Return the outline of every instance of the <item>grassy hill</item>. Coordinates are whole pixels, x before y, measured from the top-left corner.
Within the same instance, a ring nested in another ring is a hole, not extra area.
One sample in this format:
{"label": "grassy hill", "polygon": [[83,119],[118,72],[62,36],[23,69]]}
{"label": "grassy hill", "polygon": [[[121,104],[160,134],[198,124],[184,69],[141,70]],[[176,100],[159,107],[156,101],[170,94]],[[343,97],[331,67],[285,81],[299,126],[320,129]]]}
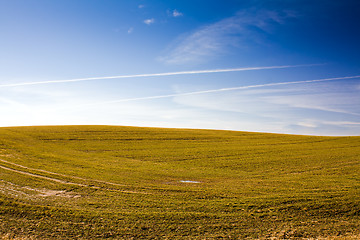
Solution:
{"label": "grassy hill", "polygon": [[311,238],[345,236],[356,238],[360,233],[360,137],[321,137],[223,131],[102,126],[60,126],[56,127],[30,127],[0,128],[0,236],[8,238],[73,239],[115,238],[126,239],[132,238],[173,239],[244,239]]}

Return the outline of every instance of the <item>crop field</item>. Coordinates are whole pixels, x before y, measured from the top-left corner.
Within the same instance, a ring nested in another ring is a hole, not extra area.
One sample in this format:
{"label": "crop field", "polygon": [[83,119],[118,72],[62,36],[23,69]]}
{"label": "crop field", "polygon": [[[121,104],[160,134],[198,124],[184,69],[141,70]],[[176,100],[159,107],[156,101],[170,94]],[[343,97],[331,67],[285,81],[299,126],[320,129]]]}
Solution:
{"label": "crop field", "polygon": [[26,127],[0,128],[0,238],[9,239],[103,239],[107,238],[122,239],[360,239],[360,137],[320,137],[227,131],[101,126],[52,126],[48,127]]}

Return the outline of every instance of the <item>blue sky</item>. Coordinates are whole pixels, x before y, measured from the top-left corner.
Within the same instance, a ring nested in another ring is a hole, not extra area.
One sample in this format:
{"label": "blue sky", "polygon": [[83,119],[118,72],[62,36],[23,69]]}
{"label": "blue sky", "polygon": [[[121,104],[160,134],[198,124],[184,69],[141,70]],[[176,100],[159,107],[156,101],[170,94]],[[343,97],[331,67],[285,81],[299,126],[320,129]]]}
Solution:
{"label": "blue sky", "polygon": [[75,124],[103,124],[137,126],[220,129],[298,134],[325,135],[360,135],[360,2],[356,0],[288,0],[230,0],[214,1],[78,0],[0,0],[0,126],[54,125]]}

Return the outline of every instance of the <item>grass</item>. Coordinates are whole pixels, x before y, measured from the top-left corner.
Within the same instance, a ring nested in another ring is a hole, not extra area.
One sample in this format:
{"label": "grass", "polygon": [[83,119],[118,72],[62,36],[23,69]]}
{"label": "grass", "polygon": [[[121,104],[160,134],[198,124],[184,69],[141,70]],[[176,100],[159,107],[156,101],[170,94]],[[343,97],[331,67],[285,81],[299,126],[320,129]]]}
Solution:
{"label": "grass", "polygon": [[5,239],[89,239],[100,238],[137,239],[141,238],[154,239],[322,239],[355,239],[360,236],[360,137],[319,137],[225,131],[100,126],[60,126],[56,127],[30,127],[0,128],[0,235]]}

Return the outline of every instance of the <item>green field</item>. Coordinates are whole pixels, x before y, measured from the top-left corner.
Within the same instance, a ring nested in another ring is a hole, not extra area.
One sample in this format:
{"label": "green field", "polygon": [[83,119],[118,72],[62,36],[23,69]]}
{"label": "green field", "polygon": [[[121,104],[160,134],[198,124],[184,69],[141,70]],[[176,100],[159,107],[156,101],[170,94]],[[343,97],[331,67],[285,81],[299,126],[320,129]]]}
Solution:
{"label": "green field", "polygon": [[56,127],[30,127],[0,128],[0,237],[11,239],[102,239],[106,238],[129,239],[292,239],[325,238],[353,239],[360,238],[360,137],[325,137],[205,130],[147,128],[104,126],[60,126]]}

